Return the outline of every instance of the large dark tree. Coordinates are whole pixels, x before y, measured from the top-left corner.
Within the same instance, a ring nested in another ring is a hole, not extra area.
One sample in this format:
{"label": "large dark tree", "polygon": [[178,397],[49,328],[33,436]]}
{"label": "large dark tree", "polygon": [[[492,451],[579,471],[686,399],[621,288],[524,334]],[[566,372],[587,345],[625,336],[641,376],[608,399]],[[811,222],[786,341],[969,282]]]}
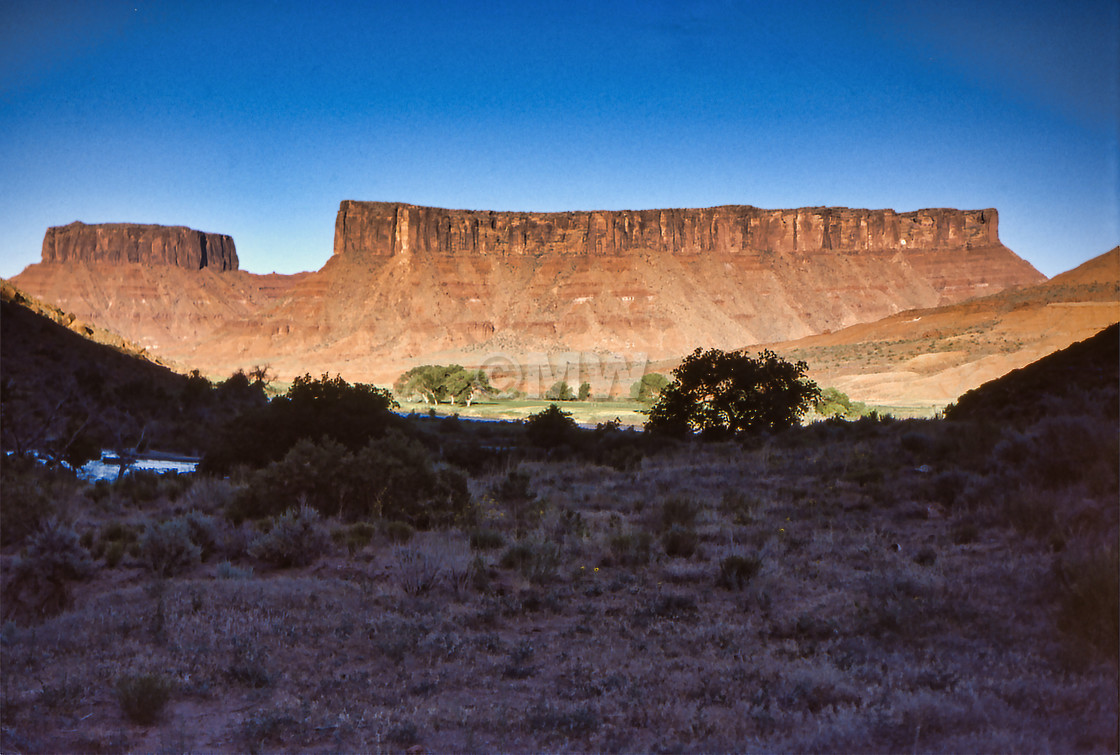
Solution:
{"label": "large dark tree", "polygon": [[381,436],[397,421],[390,411],[397,405],[388,391],[366,384],[351,385],[338,376],[332,378],[325,373],[320,380],[307,375],[296,378],[286,395],[233,417],[212,439],[203,460],[203,471],[226,474],[234,466],[242,464],[256,468],[280,459],[301,439],[330,438],[352,451]]}
{"label": "large dark tree", "polygon": [[696,349],[673,372],[674,381],[665,388],[652,408],[646,426],[648,430],[678,436],[698,433],[707,438],[718,439],[785,429],[796,424],[820,394],[816,384],[806,378],[807,366],[804,362],[789,363],[766,349],[755,358],[743,353]]}

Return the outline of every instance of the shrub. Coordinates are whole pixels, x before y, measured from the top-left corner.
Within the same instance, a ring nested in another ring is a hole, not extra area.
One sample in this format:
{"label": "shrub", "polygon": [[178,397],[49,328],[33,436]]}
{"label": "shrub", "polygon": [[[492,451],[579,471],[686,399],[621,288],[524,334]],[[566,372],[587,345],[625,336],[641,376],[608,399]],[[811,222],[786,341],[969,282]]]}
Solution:
{"label": "shrub", "polygon": [[499,531],[492,529],[481,529],[477,528],[470,531],[469,540],[471,548],[477,550],[494,550],[503,546],[505,541],[503,536]]}
{"label": "shrub", "polygon": [[199,547],[201,560],[206,561],[212,555],[217,552],[221,543],[221,528],[219,522],[212,517],[193,510],[182,518],[188,529],[191,541]]}
{"label": "shrub", "polygon": [[401,586],[406,593],[412,595],[419,595],[427,593],[436,586],[443,570],[443,563],[437,554],[414,548],[399,548],[396,554]]}
{"label": "shrub", "polygon": [[650,614],[656,617],[672,620],[690,619],[695,617],[699,611],[698,606],[694,598],[688,595],[670,593],[657,598],[649,608]]}
{"label": "shrub", "polygon": [[510,470],[507,476],[491,487],[491,496],[505,508],[514,524],[515,531],[519,536],[538,524],[541,516],[541,507],[530,486],[531,479],[528,473],[520,469]]}
{"label": "shrub", "polygon": [[525,421],[527,438],[532,445],[544,448],[556,448],[570,441],[578,430],[577,426],[570,413],[560,409],[557,404],[553,403],[540,412],[530,415]]}
{"label": "shrub", "polygon": [[356,522],[344,528],[335,530],[332,534],[332,539],[335,543],[346,546],[348,553],[352,556],[372,542],[373,537],[377,531],[375,526],[367,522]]}
{"label": "shrub", "polygon": [[936,562],[937,554],[933,548],[927,546],[920,549],[913,559],[914,563],[923,566],[931,566]]}
{"label": "shrub", "polygon": [[720,563],[720,573],[717,579],[717,585],[729,590],[739,590],[743,588],[757,575],[761,568],[761,561],[758,557],[750,556],[731,555],[722,559]]}
{"label": "shrub", "polygon": [[306,375],[296,378],[287,394],[234,417],[213,437],[199,471],[226,474],[234,467],[243,463],[256,469],[281,459],[301,440],[331,439],[352,452],[374,439],[383,437],[390,427],[400,424],[390,410],[397,405],[389,392],[369,385],[350,385],[339,377],[324,375],[318,380]]}
{"label": "shrub", "polygon": [[54,519],[48,519],[29,539],[26,552],[13,563],[5,587],[4,612],[13,611],[32,616],[43,616],[58,612],[69,603],[69,582],[87,579],[93,574],[94,565],[89,551],[81,545],[80,539],[73,529]]}
{"label": "shrub", "polygon": [[501,557],[499,564],[503,569],[516,568],[524,577],[537,584],[542,584],[552,579],[555,575],[555,570],[559,562],[559,548],[554,544],[549,542],[533,541],[522,541],[510,546]]}
{"label": "shrub", "polygon": [[1059,627],[1087,643],[1097,651],[1113,658],[1118,654],[1117,638],[1120,634],[1120,556],[1115,545],[1101,551],[1070,548],[1055,566],[1060,592]]}
{"label": "shrub", "polygon": [[280,568],[308,566],[328,550],[329,538],[321,524],[321,517],[315,510],[303,505],[299,510],[293,509],[274,519],[268,531],[254,540],[249,549],[250,555]]}
{"label": "shrub", "polygon": [[120,562],[129,546],[139,541],[139,533],[136,527],[114,521],[104,526],[100,531],[92,552],[95,557],[104,558],[107,566],[114,567]]}
{"label": "shrub", "polygon": [[141,560],[148,569],[159,576],[166,577],[175,576],[201,561],[201,548],[192,541],[190,527],[185,519],[180,518],[155,525],[149,525],[139,543],[140,555]]}
{"label": "shrub", "polygon": [[48,469],[30,457],[13,455],[4,457],[0,469],[0,487],[3,491],[3,504],[0,508],[0,543],[6,546],[20,543],[42,526],[57,510],[58,494],[73,486],[73,475]]}
{"label": "shrub", "polygon": [[640,531],[634,531],[625,533],[619,533],[611,537],[609,545],[613,561],[620,566],[631,567],[643,566],[649,562],[653,537],[648,532]]}
{"label": "shrub", "polygon": [[170,698],[173,686],[170,680],[159,674],[128,675],[119,679],[116,685],[116,695],[122,711],[129,720],[140,725],[150,725],[158,721],[166,704]]}
{"label": "shrub", "polygon": [[685,498],[675,497],[667,500],[662,504],[659,523],[661,531],[666,531],[675,526],[685,528],[690,528],[694,526],[700,508],[691,500]]}
{"label": "shrub", "polygon": [[378,518],[403,521],[422,529],[449,525],[468,516],[470,508],[470,493],[464,476],[452,469],[435,467],[427,450],[416,441],[392,430],[354,453],[329,438],[316,442],[305,439],[296,443],[284,458],[253,474],[248,487],[239,494],[226,513],[234,521],[276,515],[299,503],[307,505],[325,515],[337,515],[345,519]]}
{"label": "shrub", "polygon": [[384,529],[385,536],[392,542],[397,543],[406,543],[411,540],[415,532],[414,528],[406,522],[398,521],[390,521],[385,524]]}
{"label": "shrub", "polygon": [[536,732],[549,736],[557,736],[567,739],[589,735],[600,727],[600,717],[589,704],[571,708],[562,708],[548,701],[541,701],[527,711],[525,723],[529,731]]}
{"label": "shrub", "polygon": [[720,507],[723,512],[731,517],[733,523],[737,525],[746,525],[752,522],[761,506],[759,499],[737,490],[726,490],[722,497]]}
{"label": "shrub", "polygon": [[565,381],[559,381],[551,386],[546,393],[544,398],[551,401],[572,401],[577,399],[576,395]]}
{"label": "shrub", "polygon": [[695,553],[698,543],[698,536],[694,530],[674,525],[662,535],[661,542],[667,556],[674,558],[689,558]]}
{"label": "shrub", "polygon": [[250,567],[241,568],[234,565],[229,561],[224,561],[218,564],[216,572],[219,579],[243,580],[252,578],[254,570]]}
{"label": "shrub", "polygon": [[136,506],[156,500],[161,495],[160,475],[151,471],[137,469],[116,479],[113,484],[114,491],[119,499]]}

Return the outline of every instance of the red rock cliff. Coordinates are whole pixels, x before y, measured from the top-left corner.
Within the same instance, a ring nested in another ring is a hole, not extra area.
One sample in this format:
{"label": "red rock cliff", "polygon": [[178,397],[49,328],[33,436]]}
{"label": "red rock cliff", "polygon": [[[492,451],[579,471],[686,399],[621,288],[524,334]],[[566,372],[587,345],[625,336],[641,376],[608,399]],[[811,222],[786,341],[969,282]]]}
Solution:
{"label": "red rock cliff", "polygon": [[238,261],[233,240],[230,236],[203,232],[180,226],[147,225],[119,223],[88,225],[78,221],[65,226],[48,228],[43,241],[42,258],[43,263],[87,262],[120,264],[125,263],[141,263],[147,265],[167,265],[192,270],[207,268],[220,272],[238,270]]}
{"label": "red rock cliff", "polygon": [[812,208],[768,210],[748,206],[630,211],[584,211],[551,213],[450,210],[404,204],[345,200],[341,203],[335,226],[334,253],[385,256],[407,253],[446,255],[542,255],[551,254],[616,256],[643,253],[732,255],[757,252],[808,253],[827,251],[842,253],[968,249],[999,245],[997,210],[924,209],[912,212],[839,208]]}

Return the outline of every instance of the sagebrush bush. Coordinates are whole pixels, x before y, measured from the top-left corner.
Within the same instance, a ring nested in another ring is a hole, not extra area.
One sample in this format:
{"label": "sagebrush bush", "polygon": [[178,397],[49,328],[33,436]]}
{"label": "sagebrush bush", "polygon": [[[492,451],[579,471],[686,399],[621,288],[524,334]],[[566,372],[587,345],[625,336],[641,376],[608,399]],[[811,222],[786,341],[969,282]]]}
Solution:
{"label": "sagebrush bush", "polygon": [[661,542],[667,556],[674,558],[691,558],[696,551],[699,540],[697,533],[692,529],[675,525],[662,535]]}
{"label": "sagebrush bush", "polygon": [[125,716],[134,723],[142,725],[151,725],[160,719],[164,708],[170,699],[174,684],[161,674],[152,674],[128,675],[120,678],[116,685],[116,697]]}
{"label": "sagebrush bush", "polygon": [[551,580],[555,575],[555,570],[559,563],[559,549],[554,543],[534,540],[525,540],[511,545],[503,554],[499,562],[502,568],[515,568],[526,578],[536,584],[542,584]]}
{"label": "sagebrush bush", "polygon": [[1082,640],[1097,651],[1113,658],[1117,657],[1120,632],[1120,554],[1114,545],[1102,551],[1085,547],[1068,549],[1054,567],[1059,586],[1059,601],[1060,607],[1059,626],[1065,631]]}
{"label": "sagebrush bush", "polygon": [[681,497],[675,497],[667,500],[662,504],[659,520],[660,529],[663,533],[675,526],[683,528],[693,528],[700,509],[694,501]]}
{"label": "sagebrush bush", "polygon": [[384,533],[391,542],[401,544],[409,542],[415,534],[415,530],[409,523],[395,520],[384,523]]}
{"label": "sagebrush bush", "polygon": [[383,437],[371,440],[365,447],[353,452],[328,437],[316,442],[306,438],[297,442],[283,458],[252,474],[248,487],[239,492],[227,509],[227,516],[234,521],[277,515],[297,505],[306,505],[328,516],[338,516],[346,520],[379,519],[403,521],[419,529],[449,526],[469,517],[471,499],[465,476],[453,469],[434,465],[429,453],[420,443],[392,430]]}
{"label": "sagebrush bush", "polygon": [[27,616],[44,616],[58,612],[69,603],[69,583],[87,579],[94,574],[94,564],[90,553],[81,543],[80,538],[72,528],[52,518],[45,521],[29,539],[25,553],[14,561],[5,584],[4,607],[6,613],[13,612]]}
{"label": "sagebrush bush", "polygon": [[138,526],[125,524],[118,521],[112,521],[101,528],[91,550],[94,557],[103,558],[107,566],[114,567],[118,565],[129,546],[139,541],[140,533]]}
{"label": "sagebrush bush", "polygon": [[319,513],[310,507],[303,506],[297,510],[293,509],[272,520],[269,530],[255,539],[249,547],[249,555],[281,568],[302,567],[312,563],[329,549],[329,536],[322,525]]}
{"label": "sagebrush bush", "polygon": [[720,561],[720,571],[716,584],[730,590],[738,590],[744,588],[760,571],[762,564],[761,560],[755,556],[729,555]]}
{"label": "sagebrush bush", "polygon": [[242,568],[234,565],[228,561],[224,561],[218,564],[216,572],[217,576],[221,579],[240,580],[253,578],[253,569],[250,567]]}
{"label": "sagebrush bush", "polygon": [[162,577],[172,577],[185,571],[201,561],[202,549],[191,540],[191,528],[186,519],[179,518],[165,522],[148,526],[139,542],[140,559],[151,572]]}
{"label": "sagebrush bush", "polygon": [[51,470],[38,463],[34,458],[15,455],[5,456],[0,467],[0,487],[3,491],[3,504],[0,508],[0,543],[6,546],[21,543],[45,522],[57,513],[59,499],[71,495],[76,483],[71,474],[61,470]]}
{"label": "sagebrush bush", "polygon": [[331,535],[332,539],[336,544],[343,545],[347,548],[348,553],[352,556],[370,544],[377,531],[376,527],[368,522],[357,522],[343,528],[337,529]]}
{"label": "sagebrush bush", "polygon": [[505,543],[505,539],[501,532],[494,529],[475,528],[470,531],[469,536],[469,542],[472,549],[479,550],[494,550],[502,547]]}
{"label": "sagebrush bush", "polygon": [[199,547],[201,560],[206,561],[221,548],[223,531],[221,523],[213,517],[196,511],[192,511],[183,517],[183,521],[186,523],[192,542]]}
{"label": "sagebrush bush", "polygon": [[401,588],[409,595],[421,595],[427,593],[437,585],[444,567],[443,563],[437,554],[416,548],[399,548],[396,553],[396,557]]}
{"label": "sagebrush bush", "polygon": [[647,565],[650,559],[653,538],[650,533],[643,531],[633,531],[613,535],[609,542],[610,551],[613,562],[618,565],[632,568]]}

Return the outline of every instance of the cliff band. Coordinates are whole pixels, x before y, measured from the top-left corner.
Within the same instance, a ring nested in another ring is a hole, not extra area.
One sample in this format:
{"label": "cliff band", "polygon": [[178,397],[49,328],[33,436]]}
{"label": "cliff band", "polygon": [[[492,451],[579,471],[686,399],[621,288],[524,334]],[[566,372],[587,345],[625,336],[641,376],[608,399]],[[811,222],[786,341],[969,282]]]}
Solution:
{"label": "cliff band", "polygon": [[120,223],[91,225],[80,222],[75,222],[65,226],[48,228],[43,241],[42,258],[43,263],[62,263],[73,262],[136,263],[147,265],[169,265],[191,270],[209,268],[220,272],[238,270],[238,261],[233,240],[230,236],[203,232],[180,226],[145,225]]}

